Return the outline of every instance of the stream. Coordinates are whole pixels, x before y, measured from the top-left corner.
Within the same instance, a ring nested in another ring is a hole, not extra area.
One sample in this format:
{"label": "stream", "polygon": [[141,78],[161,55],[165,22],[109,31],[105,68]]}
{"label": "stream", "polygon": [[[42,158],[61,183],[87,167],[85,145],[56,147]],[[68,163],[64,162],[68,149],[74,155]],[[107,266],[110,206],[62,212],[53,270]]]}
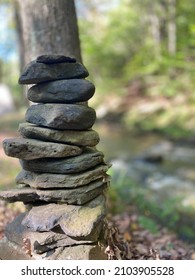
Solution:
{"label": "stream", "polygon": [[111,186],[116,184],[120,178],[122,179],[128,179],[135,184],[148,191],[146,200],[147,199],[155,200],[157,203],[166,205],[166,201],[179,200],[179,209],[182,213],[182,223],[187,222],[190,227],[190,235],[195,240],[195,161],[195,144],[188,145],[184,142],[178,143],[170,141],[158,134],[134,135],[131,133],[116,125],[105,123],[98,123],[94,128],[100,135],[100,142],[97,147],[100,150],[104,153],[106,162],[107,160],[112,164],[111,171],[112,179]]}

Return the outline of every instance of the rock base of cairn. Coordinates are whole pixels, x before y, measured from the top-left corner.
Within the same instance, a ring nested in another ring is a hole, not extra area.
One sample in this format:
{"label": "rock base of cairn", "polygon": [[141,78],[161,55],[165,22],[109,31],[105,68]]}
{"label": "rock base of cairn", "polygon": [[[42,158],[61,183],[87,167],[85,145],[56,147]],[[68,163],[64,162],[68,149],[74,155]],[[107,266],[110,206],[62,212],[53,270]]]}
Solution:
{"label": "rock base of cairn", "polygon": [[17,189],[0,192],[0,198],[9,202],[22,201],[28,210],[15,218],[12,223],[8,224],[5,230],[5,236],[0,242],[0,259],[7,260],[16,259],[77,260],[108,259],[103,245],[106,209],[106,192],[110,178],[106,173],[109,167],[104,161],[104,155],[96,149],[99,139],[98,133],[92,129],[96,116],[94,109],[90,108],[87,102],[94,94],[95,88],[91,82],[85,79],[88,75],[86,68],[74,59],[60,55],[42,55],[27,65],[19,80],[19,84],[33,84],[28,91],[28,99],[36,104],[29,107],[25,116],[25,122],[19,125],[20,138],[5,139],[3,143],[4,150],[7,156],[19,158],[22,168],[16,179]]}

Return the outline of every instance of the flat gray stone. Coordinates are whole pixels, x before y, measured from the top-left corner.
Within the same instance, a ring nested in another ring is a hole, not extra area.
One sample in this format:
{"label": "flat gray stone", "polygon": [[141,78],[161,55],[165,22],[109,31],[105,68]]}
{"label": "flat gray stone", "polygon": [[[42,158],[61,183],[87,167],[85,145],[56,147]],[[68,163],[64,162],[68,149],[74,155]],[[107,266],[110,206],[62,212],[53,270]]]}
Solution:
{"label": "flat gray stone", "polygon": [[42,83],[31,87],[28,91],[28,99],[36,103],[68,103],[81,102],[89,100],[93,95],[95,91],[95,87],[94,86],[90,81],[83,79],[71,79],[67,80],[60,80]]}
{"label": "flat gray stone", "polygon": [[89,74],[86,68],[81,64],[77,62],[75,63],[55,63],[49,64],[41,63],[34,61],[32,61],[26,66],[19,79],[19,84],[35,84],[48,81],[55,80],[67,79],[80,78],[84,78],[88,76]]}
{"label": "flat gray stone", "polygon": [[99,165],[93,169],[82,173],[76,174],[66,175],[62,174],[42,173],[38,173],[22,170],[18,175],[16,179],[16,183],[19,184],[25,184],[30,186],[31,187],[39,189],[49,189],[70,188],[74,188],[89,184],[89,183],[98,179],[102,178],[102,180],[109,180],[109,176],[105,173],[107,172],[109,167],[106,165]]}
{"label": "flat gray stone", "polygon": [[43,140],[45,141],[56,142],[65,143],[73,145],[84,146],[96,146],[99,142],[99,136],[97,132],[93,130],[81,131],[73,131],[69,130],[61,131],[54,129],[41,127],[28,123],[23,123],[19,125],[19,130],[20,134],[24,137]]}
{"label": "flat gray stone", "polygon": [[63,233],[60,233],[56,231],[39,232],[30,230],[22,224],[22,222],[24,218],[27,213],[22,213],[14,219],[11,223],[6,226],[5,233],[6,238],[10,241],[20,246],[20,247],[24,247],[25,239],[28,240],[28,243],[31,249],[31,253],[39,253],[37,254],[43,253],[55,248],[62,247],[86,243],[90,243],[93,241],[83,240],[77,240],[70,237]]}
{"label": "flat gray stone", "polygon": [[77,246],[61,248],[58,248],[53,252],[49,255],[43,254],[42,253],[41,258],[44,260],[106,260],[108,259],[106,254],[105,253],[105,247],[101,247],[100,245],[77,245]]}
{"label": "flat gray stone", "polygon": [[95,122],[96,116],[95,110],[89,107],[83,105],[67,104],[40,104],[36,105],[32,105],[27,109],[25,117],[26,121],[37,125],[52,128],[64,130],[85,130],[91,128]]}
{"label": "flat gray stone", "polygon": [[42,254],[38,254],[32,253],[32,256],[30,256],[24,252],[24,250],[19,246],[14,243],[9,241],[5,238],[3,238],[0,242],[0,260],[55,260],[107,260],[107,255],[103,252],[105,252],[105,248],[103,248],[98,245],[81,245],[66,247],[61,247],[48,251],[47,252]]}
{"label": "flat gray stone", "polygon": [[71,63],[75,63],[76,61],[76,59],[71,57],[63,56],[65,55],[52,54],[48,54],[46,55],[41,55],[37,57],[36,61],[39,63],[43,63],[47,64],[58,63],[66,62]]}
{"label": "flat gray stone", "polygon": [[80,155],[74,157],[58,159],[52,158],[45,159],[25,160],[20,160],[21,165],[24,170],[29,171],[45,173],[67,174],[73,174],[85,171],[86,170],[91,169],[96,166],[102,163],[103,163],[103,154],[100,152],[93,149],[88,148]]}
{"label": "flat gray stone", "polygon": [[65,144],[61,144],[49,142],[46,142],[32,139],[18,138],[11,138],[3,141],[3,147],[5,152],[7,156],[14,157],[22,159],[30,160],[35,159],[52,157],[57,158],[67,157],[74,156],[78,155],[82,153],[82,149],[76,146],[69,145]]}
{"label": "flat gray stone", "polygon": [[106,214],[105,198],[102,194],[83,206],[51,204],[39,206],[34,207],[27,213],[22,222],[23,225],[28,228],[32,231],[45,232],[50,231],[58,226],[66,235],[72,238],[79,240],[87,240],[94,241],[98,240],[102,227],[103,220]]}
{"label": "flat gray stone", "polygon": [[64,202],[62,203],[81,205],[91,200],[101,194],[107,186],[106,182],[102,182],[102,180],[97,180],[85,186],[73,189],[67,189],[49,190],[45,190],[33,189],[28,187],[24,187],[19,189],[15,189],[2,191],[0,193],[0,199],[6,200],[10,202],[23,201],[21,202],[28,203],[32,203],[37,201],[52,202]]}

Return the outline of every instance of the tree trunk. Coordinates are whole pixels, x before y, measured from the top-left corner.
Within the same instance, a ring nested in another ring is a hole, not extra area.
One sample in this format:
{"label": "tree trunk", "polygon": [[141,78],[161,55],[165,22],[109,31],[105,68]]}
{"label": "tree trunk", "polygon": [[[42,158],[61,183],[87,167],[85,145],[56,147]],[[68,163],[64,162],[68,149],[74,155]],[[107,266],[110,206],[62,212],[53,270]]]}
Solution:
{"label": "tree trunk", "polygon": [[151,33],[152,35],[155,48],[155,53],[157,60],[160,57],[161,53],[161,42],[160,25],[160,21],[158,16],[153,12],[152,11],[149,15],[149,17],[151,25]]}
{"label": "tree trunk", "polygon": [[[25,65],[25,53],[24,42],[23,38],[22,25],[21,16],[18,3],[17,1],[13,1],[14,13],[14,17],[16,26],[16,30],[18,42],[19,50],[19,59],[20,67],[20,71],[21,73]],[[23,100],[24,100],[24,105],[28,106],[29,104],[29,102],[27,98],[26,99],[26,94],[27,90],[26,91],[26,86],[23,86],[21,89],[21,93],[23,97],[25,97]]]}
{"label": "tree trunk", "polygon": [[24,67],[25,63],[25,54],[24,43],[22,31],[22,24],[20,12],[18,2],[16,1],[13,2],[14,10],[14,17],[16,26],[17,40],[18,38],[19,54],[20,66],[20,70],[21,72]]}
{"label": "tree trunk", "polygon": [[81,56],[80,45],[76,14],[74,0],[31,0],[18,0],[20,6],[20,10],[22,22],[22,29],[24,45],[25,64],[34,59],[39,55],[44,54],[63,54],[67,56],[75,57],[78,61],[82,62]]}
{"label": "tree trunk", "polygon": [[170,55],[175,55],[176,51],[176,0],[168,0],[168,51]]}

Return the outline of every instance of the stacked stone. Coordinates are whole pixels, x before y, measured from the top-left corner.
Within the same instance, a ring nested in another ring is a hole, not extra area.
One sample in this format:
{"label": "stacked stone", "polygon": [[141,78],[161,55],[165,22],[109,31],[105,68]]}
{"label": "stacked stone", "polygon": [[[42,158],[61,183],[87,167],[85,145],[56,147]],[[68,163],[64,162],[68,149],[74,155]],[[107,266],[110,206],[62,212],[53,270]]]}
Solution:
{"label": "stacked stone", "polygon": [[104,155],[95,148],[99,141],[98,133],[91,129],[96,119],[95,110],[89,107],[87,102],[93,95],[95,91],[94,85],[86,79],[88,72],[85,67],[74,59],[60,55],[42,55],[28,65],[19,79],[19,84],[35,84],[28,91],[28,100],[39,104],[29,106],[25,116],[26,122],[19,125],[19,131],[22,138],[8,139],[3,142],[5,153],[9,156],[19,158],[23,169],[16,178],[18,189],[0,192],[0,199],[5,199],[10,202],[21,201],[28,205],[28,211],[20,215],[6,228],[5,237],[0,246],[0,259],[6,259],[4,247],[11,248],[12,258],[16,254],[18,258],[49,259],[105,259],[106,255],[99,245],[101,238],[106,213],[105,194],[109,181],[109,177],[106,173],[109,167],[104,161]]}

